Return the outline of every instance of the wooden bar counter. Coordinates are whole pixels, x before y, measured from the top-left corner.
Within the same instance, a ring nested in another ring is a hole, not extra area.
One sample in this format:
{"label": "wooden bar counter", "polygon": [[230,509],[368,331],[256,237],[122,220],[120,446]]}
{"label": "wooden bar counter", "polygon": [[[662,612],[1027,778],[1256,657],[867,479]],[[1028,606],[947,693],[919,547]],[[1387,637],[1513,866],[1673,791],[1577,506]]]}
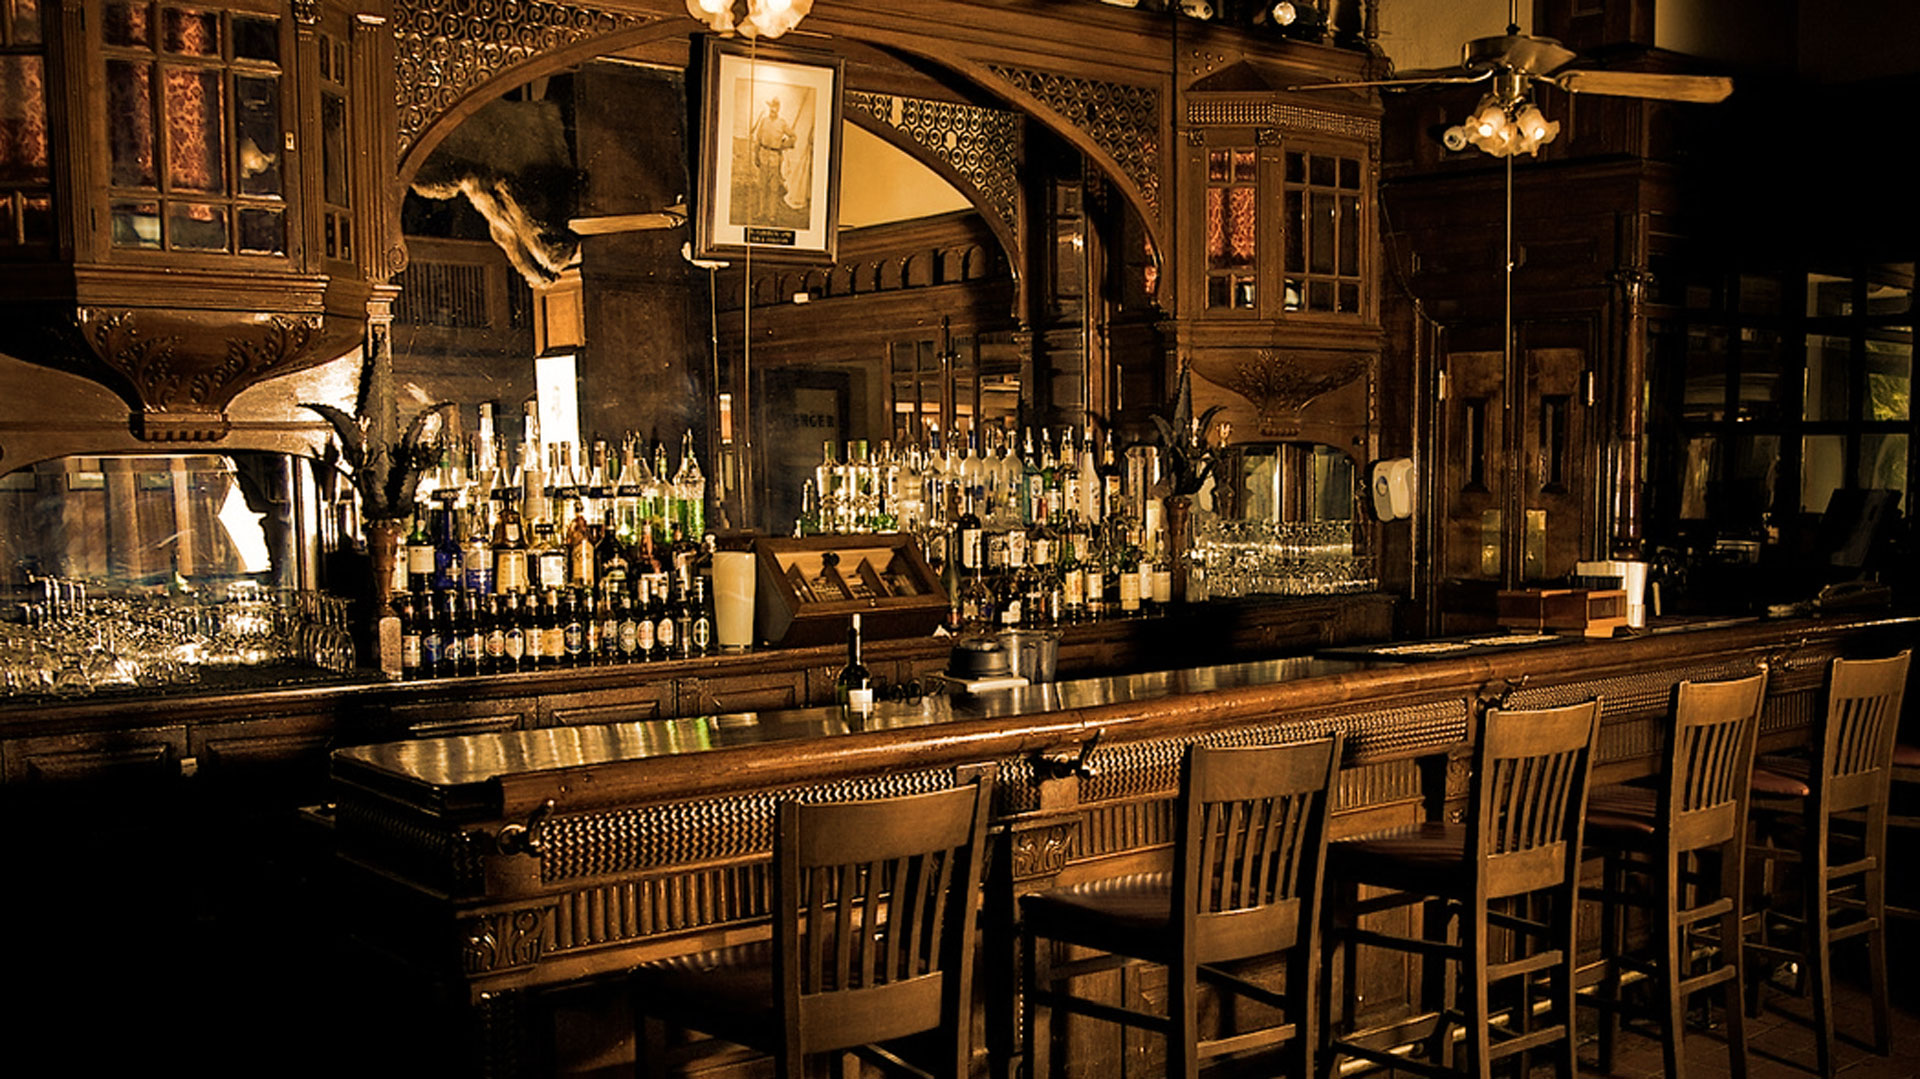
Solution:
{"label": "wooden bar counter", "polygon": [[[1660,743],[1672,684],[1771,671],[1762,747],[1801,741],[1817,712],[1826,665],[1834,656],[1884,653],[1920,637],[1920,618],[1860,616],[1773,622],[1736,620],[1604,641],[1482,639],[1423,643],[1062,682],[970,696],[883,703],[857,727],[832,708],[760,710],[431,738],[338,749],[333,756],[335,842],[343,864],[338,906],[357,957],[398,1000],[434,999],[442,1010],[419,1036],[433,1060],[464,1053],[477,1072],[592,1073],[624,1054],[618,974],[637,961],[739,941],[765,932],[772,812],[780,797],[858,798],[942,787],[980,768],[996,776],[980,1008],[982,1073],[1003,1071],[1011,1043],[1011,924],[1016,896],[1031,889],[1161,865],[1170,836],[1168,812],[1182,746],[1196,739],[1234,743],[1292,740],[1338,728],[1347,736],[1336,835],[1444,814],[1466,786],[1461,745],[1475,701],[1495,697],[1514,707],[1540,707],[1601,696],[1605,710],[1597,782],[1645,771]],[[1076,1033],[1067,1054],[1078,1075],[1150,1074],[1159,1048]],[[1392,1010],[1403,997],[1404,971],[1362,971],[1362,1008]],[[1151,971],[1115,983],[1117,994],[1152,993]]]}

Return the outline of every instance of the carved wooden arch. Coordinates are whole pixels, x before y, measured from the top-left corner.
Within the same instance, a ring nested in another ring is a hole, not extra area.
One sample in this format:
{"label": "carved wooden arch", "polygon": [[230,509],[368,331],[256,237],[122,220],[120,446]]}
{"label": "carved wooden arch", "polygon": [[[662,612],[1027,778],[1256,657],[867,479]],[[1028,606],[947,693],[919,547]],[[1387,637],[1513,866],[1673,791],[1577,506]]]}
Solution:
{"label": "carved wooden arch", "polygon": [[[434,147],[465,118],[506,91],[540,75],[558,72],[609,52],[666,38],[696,35],[700,29],[683,15],[645,5],[598,6],[538,0],[396,0],[394,15],[400,160],[393,197],[397,200]],[[1080,152],[1141,215],[1149,242],[1167,268],[1162,180],[1171,123],[1171,81],[1125,82],[1041,70],[991,59],[957,58],[941,48],[953,42],[921,33],[907,35],[821,10],[810,19],[809,28],[916,58],[954,73],[1038,122]],[[1007,253],[1017,296],[1025,291],[1020,221],[1007,219],[1006,200],[986,190],[935,152],[869,109],[847,108],[842,114],[903,150],[955,186],[976,206]]]}

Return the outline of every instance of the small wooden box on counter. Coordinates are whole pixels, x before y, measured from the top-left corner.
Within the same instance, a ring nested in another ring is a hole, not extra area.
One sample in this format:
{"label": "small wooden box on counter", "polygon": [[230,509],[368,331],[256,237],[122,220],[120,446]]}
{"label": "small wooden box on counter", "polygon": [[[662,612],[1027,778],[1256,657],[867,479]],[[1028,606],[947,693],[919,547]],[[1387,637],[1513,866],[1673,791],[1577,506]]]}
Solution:
{"label": "small wooden box on counter", "polygon": [[785,538],[762,537],[756,540],[756,638],[791,647],[844,641],[851,614],[861,613],[863,636],[874,639],[928,635],[945,617],[950,603],[944,588],[911,536],[902,532]]}
{"label": "small wooden box on counter", "polygon": [[1534,630],[1577,630],[1590,637],[1609,637],[1616,627],[1627,625],[1627,593],[1622,590],[1553,589],[1499,591],[1497,599],[1498,622],[1501,626]]}

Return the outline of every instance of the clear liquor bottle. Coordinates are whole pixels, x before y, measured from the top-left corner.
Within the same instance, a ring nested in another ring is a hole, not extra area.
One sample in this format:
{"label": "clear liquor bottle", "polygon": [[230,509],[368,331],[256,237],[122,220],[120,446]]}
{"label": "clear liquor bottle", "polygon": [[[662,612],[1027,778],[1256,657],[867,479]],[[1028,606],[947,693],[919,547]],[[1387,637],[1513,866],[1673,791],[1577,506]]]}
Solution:
{"label": "clear liquor bottle", "polygon": [[855,612],[851,617],[848,635],[848,649],[847,660],[836,677],[834,684],[836,701],[847,714],[863,718],[871,713],[874,703],[874,687],[871,673],[862,660],[861,615]]}

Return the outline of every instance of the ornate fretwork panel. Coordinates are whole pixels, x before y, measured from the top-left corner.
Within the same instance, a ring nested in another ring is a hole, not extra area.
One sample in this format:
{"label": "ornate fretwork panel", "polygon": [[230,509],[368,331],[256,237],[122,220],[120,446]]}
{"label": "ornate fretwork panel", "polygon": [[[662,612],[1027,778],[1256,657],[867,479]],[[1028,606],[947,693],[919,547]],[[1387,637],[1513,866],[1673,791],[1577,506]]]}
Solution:
{"label": "ornate fretwork panel", "polygon": [[395,3],[393,25],[398,54],[396,88],[400,153],[404,153],[433,121],[473,88],[500,71],[565,46],[618,31],[636,28],[660,20],[658,16],[535,0],[399,0]]}
{"label": "ornate fretwork panel", "polygon": [[759,792],[735,797],[559,816],[543,825],[542,880],[548,883],[765,853],[771,851],[776,803],[787,798],[820,801],[885,798],[951,788],[954,775],[949,769],[859,778],[795,791]]}
{"label": "ornate fretwork panel", "polygon": [[1186,110],[1186,122],[1195,125],[1268,128],[1284,132],[1300,132],[1358,139],[1374,143],[1379,142],[1379,125],[1377,121],[1341,113],[1276,102],[1238,99],[1218,100],[1189,100]]}
{"label": "ornate fretwork panel", "polygon": [[1024,132],[1019,113],[965,104],[851,90],[844,95],[844,105],[883,123],[959,173],[1010,234],[1018,234],[1019,182]]}
{"label": "ornate fretwork panel", "polygon": [[1072,77],[1054,73],[993,66],[989,72],[1027,94],[1080,129],[1117,163],[1125,177],[1136,187],[1152,218],[1158,218],[1161,145],[1161,92],[1155,87]]}

